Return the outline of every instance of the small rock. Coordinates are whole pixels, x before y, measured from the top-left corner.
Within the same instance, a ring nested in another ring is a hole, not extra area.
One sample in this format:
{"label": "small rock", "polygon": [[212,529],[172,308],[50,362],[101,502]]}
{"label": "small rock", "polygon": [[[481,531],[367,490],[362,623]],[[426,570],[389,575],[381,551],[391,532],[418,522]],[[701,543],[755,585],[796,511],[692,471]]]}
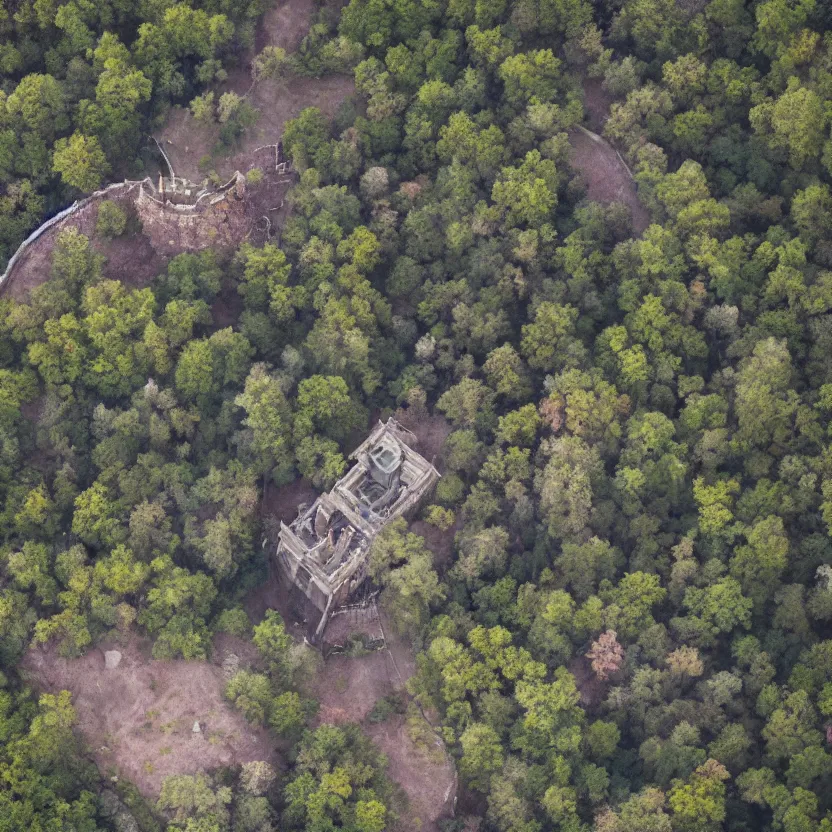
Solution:
{"label": "small rock", "polygon": [[113,650],[104,652],[105,662],[105,668],[108,670],[116,669],[119,665],[123,656],[119,651]]}
{"label": "small rock", "polygon": [[194,734],[201,734],[201,730],[200,723],[196,720],[193,726],[192,731]]}

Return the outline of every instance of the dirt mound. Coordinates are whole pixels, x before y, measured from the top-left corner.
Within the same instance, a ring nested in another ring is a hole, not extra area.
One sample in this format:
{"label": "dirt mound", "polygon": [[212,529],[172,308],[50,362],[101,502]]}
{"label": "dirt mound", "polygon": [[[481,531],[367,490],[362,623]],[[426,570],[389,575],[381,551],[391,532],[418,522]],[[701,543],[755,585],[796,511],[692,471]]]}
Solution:
{"label": "dirt mound", "polygon": [[649,214],[638,198],[636,185],[626,166],[612,146],[601,137],[578,128],[569,132],[571,149],[570,160],[572,167],[583,176],[587,189],[587,199],[601,203],[619,202],[627,205],[631,211],[634,230],[638,236],[646,229],[650,222]]}
{"label": "dirt mound", "polygon": [[[211,216],[178,214],[170,207],[144,216],[145,232],[111,241],[94,240],[94,247],[108,258],[104,276],[121,279],[133,288],[146,285],[163,270],[168,259],[180,253],[209,246],[237,247],[244,238],[259,244],[278,232],[289,212],[285,200],[292,178],[273,176],[274,151],[262,146],[277,143],[287,122],[307,107],[318,106],[327,116],[333,116],[342,102],[355,91],[352,77],[332,76],[319,79],[292,77],[285,82],[265,81],[251,92],[250,101],[261,113],[258,124],[248,131],[232,154],[213,160],[212,166],[224,178],[258,167],[268,174],[264,184],[250,189],[235,212],[233,202],[220,204]],[[2,290],[17,300],[25,300],[30,290],[49,279],[53,250],[59,230],[73,226],[93,240],[99,202],[91,202],[47,231],[25,250]],[[200,183],[205,179],[198,162],[210,154],[218,141],[219,125],[205,126],[196,123],[186,108],[176,107],[158,137],[178,176]],[[308,30],[314,8],[313,0],[289,0],[267,11],[256,34],[257,50],[271,44],[292,51],[297,48]],[[250,87],[250,70],[246,68],[234,72],[219,93],[231,90],[245,95]],[[110,196],[132,209],[135,193]]]}
{"label": "dirt mound", "polygon": [[[164,777],[174,774],[187,774],[255,760],[265,760],[280,767],[274,741],[265,730],[251,725],[223,699],[224,676],[220,667],[204,662],[150,660],[147,643],[134,639],[125,645],[106,645],[74,660],[62,659],[52,647],[29,651],[21,666],[36,687],[45,692],[70,690],[78,716],[78,728],[103,774],[122,776],[134,782],[145,797],[157,797]],[[103,651],[112,647],[119,649],[123,656],[117,670],[105,670]],[[198,720],[202,732],[195,735],[191,728]],[[230,641],[223,649],[234,648]]]}

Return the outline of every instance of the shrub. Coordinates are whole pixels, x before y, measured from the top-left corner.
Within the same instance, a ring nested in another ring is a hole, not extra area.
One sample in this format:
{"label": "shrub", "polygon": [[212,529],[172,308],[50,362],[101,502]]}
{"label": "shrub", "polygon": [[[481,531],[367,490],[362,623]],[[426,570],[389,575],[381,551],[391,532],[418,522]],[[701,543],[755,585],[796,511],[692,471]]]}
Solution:
{"label": "shrub", "polygon": [[215,631],[225,633],[242,638],[250,637],[251,631],[251,625],[247,614],[241,607],[235,607],[234,608],[223,610],[217,617],[215,624]]}
{"label": "shrub", "polygon": [[102,203],[99,207],[96,225],[96,233],[101,237],[109,240],[122,235],[125,231],[127,220],[126,212],[117,204],[109,200]]}
{"label": "shrub", "polygon": [[438,502],[447,505],[453,505],[458,503],[462,500],[465,490],[465,486],[460,477],[452,473],[444,475],[437,485],[435,494]]}
{"label": "shrub", "polygon": [[455,523],[455,516],[454,512],[450,510],[437,505],[430,505],[425,512],[425,518],[426,522],[436,527],[442,531],[447,531]]}

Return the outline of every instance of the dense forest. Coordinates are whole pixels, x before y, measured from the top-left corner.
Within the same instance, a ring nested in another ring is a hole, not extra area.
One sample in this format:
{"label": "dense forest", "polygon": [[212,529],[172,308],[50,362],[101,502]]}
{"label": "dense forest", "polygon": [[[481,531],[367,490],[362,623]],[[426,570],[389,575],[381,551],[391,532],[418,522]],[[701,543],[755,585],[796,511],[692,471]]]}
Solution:
{"label": "dense forest", "polygon": [[[323,490],[345,470],[350,441],[375,412],[441,413],[453,427],[440,460],[444,474],[422,518],[455,539],[451,564],[436,564],[425,540],[396,523],[373,546],[371,570],[384,604],[419,653],[409,693],[435,718],[460,773],[463,805],[484,832],[808,832],[832,827],[832,6],[815,0],[352,0],[342,9],[323,7],[297,55],[264,54],[260,70],[299,73],[354,72],[357,94],[332,121],[308,108],[285,129],[284,147],[300,175],[278,243],[180,255],[145,289],[102,278],[102,261],[84,234],[62,232],[47,281],[24,303],[0,300],[0,663],[0,830],[116,830],[113,796],[72,736],[73,706],[65,694],[35,698],[15,669],[29,644],[57,644],[63,656],[78,655],[108,635],[138,630],[153,637],[156,658],[206,658],[215,632],[250,633],[239,599],[267,570],[259,503],[263,491],[304,477]],[[4,260],[42,217],[110,178],[141,172],[146,131],[179,102],[198,112],[253,40],[263,1],[6,0],[0,8],[0,245]],[[267,670],[235,675],[226,693],[252,722],[268,724],[289,750],[287,772],[248,769],[169,779],[155,808],[122,783],[115,803],[132,808],[136,829],[203,832],[287,830],[381,832],[396,821],[383,761],[354,726],[307,728],[315,706],[295,689],[302,664],[278,615],[252,630]],[[585,120],[584,89],[612,101],[604,132],[629,164],[651,224],[640,234],[626,206],[591,203],[569,162],[569,130]],[[228,285],[243,299],[236,325],[215,327],[210,306]],[[99,213],[99,234],[120,235],[129,221],[115,204]]]}

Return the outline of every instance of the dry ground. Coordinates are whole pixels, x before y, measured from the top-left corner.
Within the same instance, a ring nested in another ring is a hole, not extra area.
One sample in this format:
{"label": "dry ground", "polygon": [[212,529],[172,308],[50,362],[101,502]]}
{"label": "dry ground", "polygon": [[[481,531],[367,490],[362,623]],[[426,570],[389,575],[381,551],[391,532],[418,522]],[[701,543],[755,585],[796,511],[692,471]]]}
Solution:
{"label": "dry ground", "polygon": [[599,136],[589,134],[579,129],[573,129],[570,133],[571,156],[570,161],[573,167],[583,176],[587,189],[587,199],[601,203],[619,202],[628,206],[631,212],[634,231],[638,236],[646,229],[650,222],[649,214],[638,199],[636,185],[626,167],[612,146]]}
{"label": "dry ground", "polygon": [[433,832],[438,829],[437,821],[441,818],[451,816],[455,794],[456,781],[452,764],[445,754],[441,742],[435,738],[435,754],[417,746],[411,737],[406,718],[401,715],[395,715],[381,723],[365,726],[365,731],[388,759],[388,773],[391,779],[400,784],[407,797],[408,805],[399,818],[396,828],[402,832]]}
{"label": "dry ground", "polygon": [[589,129],[600,134],[609,116],[610,107],[614,99],[602,86],[602,78],[585,78],[582,85],[584,94],[584,106],[587,118],[587,125]]}
{"label": "dry ground", "polygon": [[[59,233],[66,228],[74,227],[92,240],[93,248],[106,258],[103,270],[104,277],[121,280],[132,287],[137,288],[147,285],[164,268],[166,261],[155,252],[148,238],[139,232],[111,240],[105,240],[94,235],[100,201],[89,204],[48,231],[29,247],[14,267],[11,275],[3,287],[3,293],[19,301],[25,300],[31,290],[50,279],[53,249]],[[131,201],[127,198],[116,197],[112,199],[129,210]]]}
{"label": "dry ground", "polygon": [[287,2],[275,4],[267,11],[256,34],[255,48],[258,53],[266,46],[273,45],[284,49],[288,52],[293,52],[299,47],[310,26],[315,7],[315,0],[287,0]]}
{"label": "dry ground", "polygon": [[[311,691],[320,703],[317,723],[339,724],[346,722],[360,722],[365,732],[388,758],[388,776],[402,787],[407,800],[395,829],[401,832],[436,832],[438,819],[452,815],[456,788],[456,777],[453,763],[429,724],[416,714],[410,725],[403,715],[394,715],[381,723],[373,723],[367,718],[379,699],[404,689],[405,683],[416,670],[412,648],[392,631],[391,623],[382,610],[382,621],[388,648],[357,657],[334,655],[328,658]],[[414,738],[412,731],[415,725],[420,736]]]}
{"label": "dry ground", "polygon": [[434,464],[441,473],[443,469],[441,455],[444,444],[452,429],[450,424],[445,418],[438,414],[428,415],[403,408],[394,412],[394,418],[416,435],[418,442],[416,449],[421,455]]}
{"label": "dry ground", "polygon": [[326,660],[323,670],[314,681],[312,695],[318,700],[320,707],[317,719],[319,723],[338,724],[349,722],[362,722],[368,715],[378,700],[393,693],[396,688],[394,684],[395,676],[388,650],[379,650],[360,657],[333,655]]}
{"label": "dry ground", "polygon": [[[212,167],[225,179],[238,170],[245,172],[257,164],[252,158],[252,151],[264,145],[276,143],[281,136],[286,123],[308,107],[317,107],[329,117],[333,116],[341,105],[355,90],[352,76],[332,75],[319,78],[291,77],[282,82],[270,80],[259,83],[251,92],[248,100],[260,113],[258,123],[246,132],[232,153],[212,159]],[[199,182],[205,176],[199,169],[199,161],[206,156],[210,156],[217,143],[219,132],[218,126],[204,126],[195,122],[186,107],[173,108],[164,129],[156,135],[169,157],[177,175]],[[314,8],[314,0],[287,0],[272,8],[265,16],[256,36],[256,48],[258,52],[268,45],[274,45],[291,52],[297,49],[309,28]],[[244,96],[251,89],[250,54],[247,59],[245,68],[232,73],[216,94],[232,91]]]}
{"label": "dry ground", "polygon": [[[225,679],[219,666],[205,662],[156,661],[149,658],[149,645],[134,638],[125,647],[114,645],[124,656],[118,669],[104,670],[103,646],[73,660],[62,659],[52,647],[29,651],[22,664],[37,688],[45,692],[70,690],[78,716],[77,727],[102,772],[130,779],[149,799],[157,796],[164,777],[174,774],[186,774],[256,760],[266,760],[280,766],[274,741],[265,730],[251,725],[221,697]],[[218,660],[229,650],[244,652],[244,646],[227,636],[216,652]],[[191,729],[198,720],[204,733],[195,736]]]}
{"label": "dry ground", "polygon": [[601,79],[588,79],[583,80],[584,103],[587,127],[596,134],[590,135],[580,128],[570,131],[571,156],[570,161],[573,168],[581,174],[585,183],[589,200],[605,204],[616,202],[624,203],[631,211],[634,232],[638,237],[646,229],[650,222],[649,214],[638,198],[636,185],[626,166],[613,147],[599,135],[608,119],[612,96],[603,89]]}
{"label": "dry ground", "polygon": [[[341,104],[354,92],[354,81],[350,76],[332,75],[318,79],[293,77],[282,83],[268,80],[258,85],[249,100],[260,113],[258,123],[243,136],[233,153],[212,158],[212,166],[223,179],[230,177],[236,169],[245,172],[257,166],[252,159],[252,151],[264,145],[276,143],[282,135],[285,124],[307,107],[318,107],[326,116],[333,116]],[[157,135],[171,161],[177,176],[183,176],[197,182],[202,181],[204,174],[198,169],[201,158],[210,155],[217,142],[219,132],[217,126],[204,126],[195,122],[187,108],[177,107],[172,110],[164,129]]]}

